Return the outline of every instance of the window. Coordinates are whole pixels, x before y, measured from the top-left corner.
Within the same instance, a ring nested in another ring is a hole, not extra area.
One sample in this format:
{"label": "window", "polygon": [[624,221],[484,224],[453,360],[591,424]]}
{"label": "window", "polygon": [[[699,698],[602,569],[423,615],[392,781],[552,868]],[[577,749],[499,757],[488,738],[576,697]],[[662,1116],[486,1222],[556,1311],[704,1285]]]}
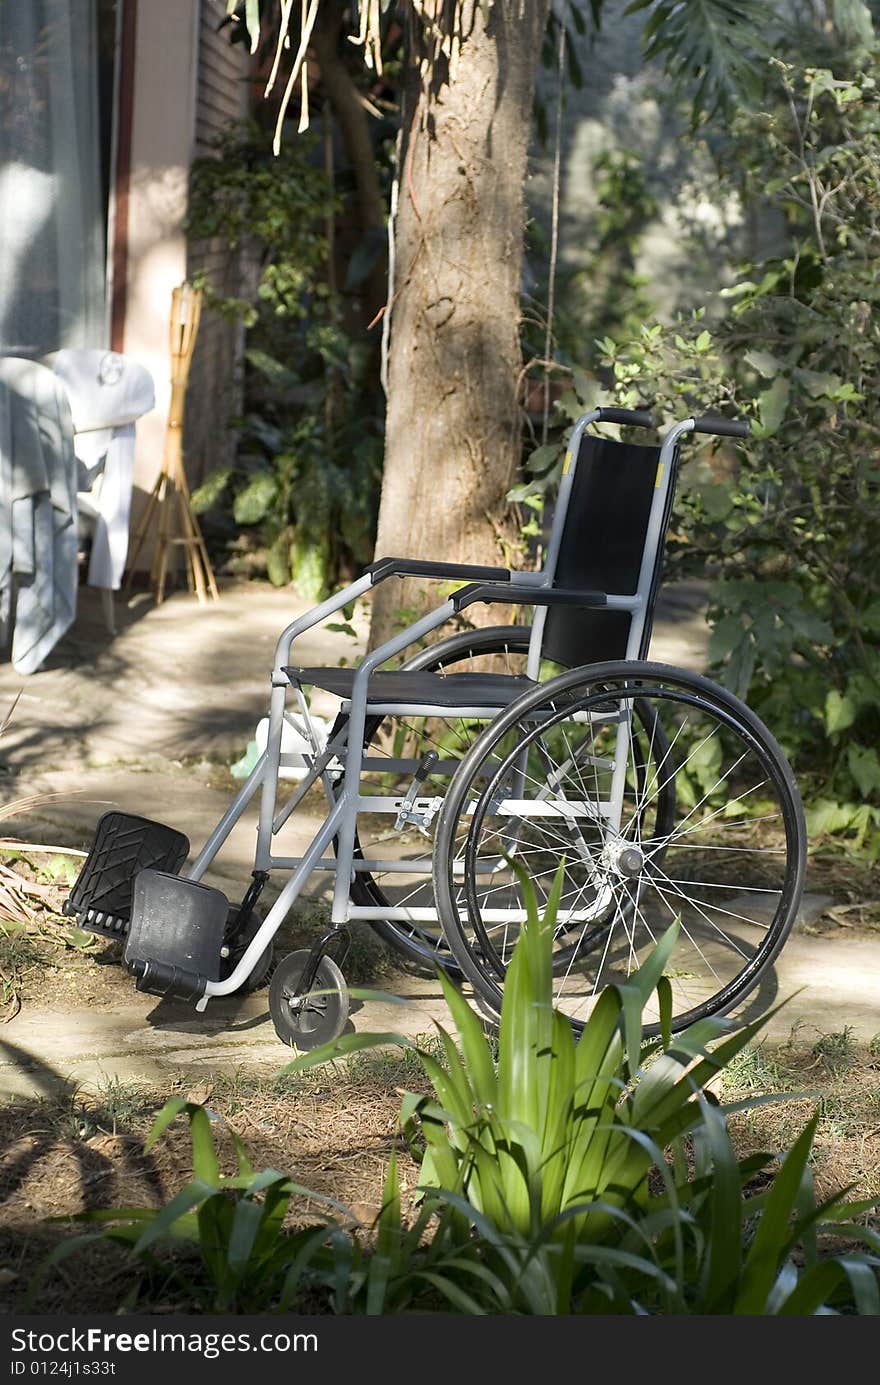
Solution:
{"label": "window", "polygon": [[37,357],[64,346],[101,346],[107,344],[107,234],[113,167],[114,86],[118,0],[27,0],[26,4],[0,4],[0,340],[0,353]]}

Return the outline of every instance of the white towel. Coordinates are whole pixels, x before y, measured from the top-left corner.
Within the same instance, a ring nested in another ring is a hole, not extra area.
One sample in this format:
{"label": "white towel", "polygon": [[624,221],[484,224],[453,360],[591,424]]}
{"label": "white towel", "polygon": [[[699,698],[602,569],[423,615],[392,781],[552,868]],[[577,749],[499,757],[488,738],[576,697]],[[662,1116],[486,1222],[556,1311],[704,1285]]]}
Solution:
{"label": "white towel", "polygon": [[96,523],[88,574],[89,585],[117,590],[121,585],[128,551],[129,523],[134,467],[135,421],[155,406],[154,384],[150,373],[141,365],[117,353],[93,349],[63,349],[49,359],[53,370],[66,386],[74,422],[76,455],[85,470],[81,488],[86,489],[101,475],[96,505]]}

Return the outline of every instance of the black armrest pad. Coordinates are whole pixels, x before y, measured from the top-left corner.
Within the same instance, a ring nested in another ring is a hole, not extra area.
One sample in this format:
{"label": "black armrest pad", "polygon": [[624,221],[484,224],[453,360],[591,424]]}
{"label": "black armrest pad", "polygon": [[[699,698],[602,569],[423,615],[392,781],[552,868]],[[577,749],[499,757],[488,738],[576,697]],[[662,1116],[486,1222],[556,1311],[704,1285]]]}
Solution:
{"label": "black armrest pad", "polygon": [[383,558],[370,565],[366,570],[373,578],[373,586],[390,576],[405,576],[431,578],[508,581],[512,578],[509,570],[496,567],[447,563],[399,558]]}
{"label": "black armrest pad", "polygon": [[556,605],[601,608],[607,604],[607,593],[585,592],[554,588],[544,588],[528,585],[520,585],[510,582],[504,585],[486,584],[471,584],[454,593],[452,599],[454,609],[458,611],[471,604],[482,602],[489,604],[497,602],[542,606]]}

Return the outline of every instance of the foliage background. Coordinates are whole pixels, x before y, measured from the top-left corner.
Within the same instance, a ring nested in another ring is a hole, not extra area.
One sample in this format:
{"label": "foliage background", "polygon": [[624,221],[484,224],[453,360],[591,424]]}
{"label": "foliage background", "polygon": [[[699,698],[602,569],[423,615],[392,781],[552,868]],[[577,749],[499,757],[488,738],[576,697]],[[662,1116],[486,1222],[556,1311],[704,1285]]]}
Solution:
{"label": "foliage background", "polygon": [[651,287],[633,268],[656,202],[638,156],[619,150],[604,154],[598,165],[600,208],[594,224],[600,285],[617,285],[603,331],[585,349],[574,328],[584,299],[597,296],[596,281],[581,287],[577,273],[558,323],[557,361],[569,370],[570,388],[559,398],[548,441],[527,458],[525,479],[510,494],[532,514],[526,531],[540,534],[544,500],[554,492],[570,422],[610,391],[621,404],[651,403],[665,420],[716,410],[750,417],[753,435],[744,447],[688,442],[667,560],[667,576],[709,579],[710,658],[715,675],[751,703],[771,726],[799,771],[815,835],[838,831],[876,856],[880,821],[878,591],[875,562],[878,540],[877,385],[878,124],[877,47],[859,42],[835,53],[835,68],[765,61],[764,84],[752,110],[741,110],[723,131],[711,121],[697,137],[727,189],[771,221],[762,256],[731,264],[725,288],[670,319],[645,310]]}
{"label": "foliage background", "polygon": [[[813,833],[840,832],[876,856],[880,842],[880,759],[877,754],[880,605],[872,555],[877,551],[877,417],[878,57],[870,10],[857,0],[776,6],[728,64],[711,52],[712,84],[675,101],[676,7],[659,3],[603,7],[604,24],[645,25],[650,62],[624,79],[602,73],[601,53],[577,5],[564,10],[568,46],[562,72],[567,100],[597,81],[608,89],[596,116],[563,125],[561,252],[552,320],[548,322],[550,240],[548,167],[559,72],[558,26],[549,35],[535,120],[545,173],[533,190],[522,320],[528,422],[523,476],[509,495],[520,506],[526,540],[539,541],[571,421],[600,398],[652,403],[667,420],[694,411],[736,411],[752,419],[752,440],[742,447],[688,444],[666,575],[708,580],[712,671],[759,710],[793,760],[810,806]],[[216,304],[249,324],[246,395],[237,467],[211,476],[196,497],[234,567],[256,568],[312,599],[371,559],[380,486],[384,405],[376,343],[350,330],[345,299],[376,266],[376,232],[348,241],[342,261],[333,233],[351,196],[350,174],[326,159],[326,135],[287,138],[274,161],[265,128],[236,131],[194,173],[191,227],[202,236],[219,236],[253,265],[248,295]],[[393,171],[395,50],[374,143],[387,194]],[[542,404],[548,327],[552,346],[549,420]],[[570,141],[589,125],[592,133],[577,158]],[[569,167],[589,191],[579,202]],[[788,65],[771,58],[774,48],[792,52]],[[672,82],[656,64],[672,61]]]}

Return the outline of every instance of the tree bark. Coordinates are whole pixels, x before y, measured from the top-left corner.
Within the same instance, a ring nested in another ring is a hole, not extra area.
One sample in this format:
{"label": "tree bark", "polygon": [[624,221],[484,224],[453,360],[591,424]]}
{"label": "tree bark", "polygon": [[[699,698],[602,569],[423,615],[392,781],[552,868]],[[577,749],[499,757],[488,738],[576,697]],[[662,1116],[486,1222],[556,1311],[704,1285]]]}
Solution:
{"label": "tree bark", "polygon": [[[520,453],[520,421],[517,392],[521,356],[518,332],[526,166],[535,77],[550,0],[494,3],[486,16],[478,0],[463,5],[465,26],[456,67],[435,72],[431,89],[424,89],[414,68],[405,92],[398,212],[395,227],[395,282],[392,289],[385,461],[376,554],[507,565],[514,536],[505,499]],[[437,597],[422,583],[392,578],[376,591],[371,637],[373,647]]]}

